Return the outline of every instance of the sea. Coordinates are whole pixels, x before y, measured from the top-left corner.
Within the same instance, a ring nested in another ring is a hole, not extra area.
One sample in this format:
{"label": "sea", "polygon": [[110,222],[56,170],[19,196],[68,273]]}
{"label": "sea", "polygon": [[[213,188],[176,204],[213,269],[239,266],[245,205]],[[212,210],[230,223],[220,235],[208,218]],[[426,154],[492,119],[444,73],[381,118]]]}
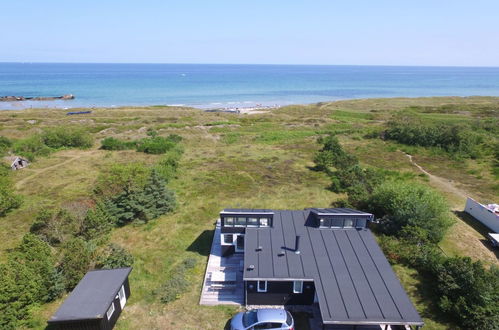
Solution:
{"label": "sea", "polygon": [[197,107],[203,109],[224,109],[268,107],[349,99],[368,98],[450,96],[499,96],[499,67],[429,67],[407,66],[342,66],[302,65],[229,65],[207,64],[109,64],[57,63],[0,63],[0,96],[21,96],[25,97],[75,95],[74,100],[5,102],[0,102],[0,110],[19,110],[27,108],[62,108],[139,106],[162,105]]}

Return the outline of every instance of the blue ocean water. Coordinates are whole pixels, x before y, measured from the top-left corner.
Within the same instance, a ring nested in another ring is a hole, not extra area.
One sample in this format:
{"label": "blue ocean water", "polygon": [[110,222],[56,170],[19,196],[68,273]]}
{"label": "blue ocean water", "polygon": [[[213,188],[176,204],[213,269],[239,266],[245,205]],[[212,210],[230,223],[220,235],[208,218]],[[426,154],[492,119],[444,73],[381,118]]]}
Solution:
{"label": "blue ocean water", "polygon": [[0,63],[0,96],[58,96],[66,94],[75,94],[75,100],[60,101],[0,102],[0,109],[20,109],[30,107],[106,107],[130,105],[183,105],[204,108],[244,107],[280,105],[360,98],[385,97],[450,96],[467,96],[480,95],[499,96],[499,68],[435,67],[348,66],[265,65],[159,64],[71,64],[37,63]]}

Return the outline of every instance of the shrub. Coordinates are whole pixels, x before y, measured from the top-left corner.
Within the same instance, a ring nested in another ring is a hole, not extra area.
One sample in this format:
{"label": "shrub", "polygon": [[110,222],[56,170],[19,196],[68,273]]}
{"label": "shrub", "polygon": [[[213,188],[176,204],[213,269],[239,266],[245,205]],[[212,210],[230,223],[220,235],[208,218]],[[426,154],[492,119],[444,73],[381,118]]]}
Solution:
{"label": "shrub", "polygon": [[37,215],[35,220],[30,229],[31,233],[35,234],[50,245],[57,245],[73,237],[79,233],[81,224],[77,220],[77,218],[65,209],[53,210],[46,208],[42,208]]}
{"label": "shrub", "polygon": [[183,150],[177,146],[177,147],[173,149],[168,152],[162,157],[154,168],[163,179],[167,182],[174,177],[179,165],[179,161],[182,155]]}
{"label": "shrub", "polygon": [[120,246],[116,244],[109,244],[103,253],[99,258],[97,265],[97,267],[107,269],[112,269],[124,267],[129,267],[133,265],[134,261],[133,257],[127,250]]}
{"label": "shrub", "polygon": [[145,184],[150,173],[150,169],[141,163],[135,162],[137,163],[117,164],[112,165],[106,172],[102,173],[98,176],[94,190],[95,194],[105,199],[122,193],[123,192],[129,192],[142,189]]}
{"label": "shrub", "polygon": [[170,278],[159,288],[154,293],[159,296],[160,301],[164,303],[169,303],[174,301],[179,298],[181,294],[185,292],[190,286],[189,276],[188,271],[193,268],[194,268],[196,264],[196,260],[192,258],[189,258],[184,260],[177,266],[172,269]]}
{"label": "shrub", "polygon": [[65,126],[66,127],[57,127],[45,129],[41,136],[44,144],[49,147],[54,149],[66,147],[85,148],[90,148],[93,144],[93,140],[90,134],[80,128],[69,127]]}
{"label": "shrub", "polygon": [[84,239],[89,240],[98,238],[105,235],[109,234],[112,228],[116,221],[114,217],[109,214],[106,203],[101,202],[96,205],[97,206],[93,209],[88,210],[86,215],[84,219],[80,230],[80,234]]}
{"label": "shrub", "polygon": [[324,146],[322,148],[315,156],[314,161],[318,169],[328,171],[331,166],[337,169],[342,169],[350,167],[359,163],[356,157],[344,151],[336,136],[331,134],[326,137],[322,137],[317,141]]}
{"label": "shrub", "polygon": [[388,128],[385,132],[385,138],[409,145],[414,145],[426,147],[436,147],[444,149],[445,151],[461,155],[467,157],[475,158],[479,156],[480,152],[479,146],[483,141],[482,137],[474,132],[468,125],[444,123],[426,123],[413,116],[404,116],[389,122]]}
{"label": "shrub", "polygon": [[159,136],[148,138],[138,141],[137,146],[137,151],[146,153],[151,154],[163,154],[175,147],[176,143],[171,139]]}
{"label": "shrub", "polygon": [[437,293],[440,298],[438,305],[443,311],[452,315],[464,328],[483,329],[492,329],[499,324],[499,269],[493,266],[489,272],[483,266],[480,261],[474,262],[468,257],[455,257],[453,258],[448,258],[439,265],[435,271]]}
{"label": "shrub", "polygon": [[12,183],[7,175],[0,175],[0,217],[6,215],[10,211],[17,208],[22,204],[22,200],[21,196],[17,195],[13,187]]}
{"label": "shrub", "polygon": [[8,151],[11,146],[12,148],[12,141],[6,137],[2,136],[0,136],[0,155],[1,155]]}
{"label": "shrub", "polygon": [[372,195],[367,202],[370,211],[374,213],[381,221],[380,228],[384,233],[400,237],[402,229],[407,226],[411,228],[419,227],[427,231],[429,241],[435,243],[441,240],[446,230],[450,227],[451,223],[448,213],[448,208],[445,201],[442,196],[429,188],[418,184],[401,182],[386,182],[376,187]]}
{"label": "shrub", "polygon": [[101,141],[101,149],[108,150],[121,150],[134,149],[136,146],[136,142],[132,141],[124,141],[111,137],[107,137]]}
{"label": "shrub", "polygon": [[65,243],[62,247],[62,252],[63,256],[61,261],[60,268],[65,280],[66,288],[70,290],[75,287],[88,270],[92,259],[92,254],[86,242],[80,238],[72,238]]}
{"label": "shrub", "polygon": [[45,144],[41,135],[39,133],[24,139],[17,140],[13,145],[13,151],[28,158],[32,161],[38,156],[45,156],[52,152],[53,150]]}

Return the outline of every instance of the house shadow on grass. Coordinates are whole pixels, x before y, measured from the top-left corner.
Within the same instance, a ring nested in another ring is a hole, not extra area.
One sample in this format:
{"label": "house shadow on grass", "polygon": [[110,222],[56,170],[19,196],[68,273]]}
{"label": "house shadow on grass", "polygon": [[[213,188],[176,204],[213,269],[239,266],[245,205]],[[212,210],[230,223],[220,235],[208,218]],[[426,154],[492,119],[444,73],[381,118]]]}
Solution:
{"label": "house shadow on grass", "polygon": [[187,247],[187,251],[197,253],[203,256],[209,256],[210,254],[212,241],[214,233],[214,230],[205,230]]}
{"label": "house shadow on grass", "polygon": [[495,254],[496,258],[499,258],[499,250],[494,248],[490,242],[487,238],[487,233],[493,232],[479,221],[469,214],[463,211],[452,211],[456,216],[483,236],[483,239],[480,239],[480,242],[488,249]]}

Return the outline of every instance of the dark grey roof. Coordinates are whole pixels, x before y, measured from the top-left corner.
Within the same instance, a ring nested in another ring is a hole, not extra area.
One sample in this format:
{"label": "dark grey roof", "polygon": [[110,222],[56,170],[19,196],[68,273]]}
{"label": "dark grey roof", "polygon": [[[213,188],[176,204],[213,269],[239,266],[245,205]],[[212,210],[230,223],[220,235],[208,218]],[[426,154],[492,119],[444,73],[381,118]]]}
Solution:
{"label": "dark grey roof", "polygon": [[[328,324],[374,324],[378,323],[423,325],[423,323],[378,245],[369,229],[321,229],[305,225],[311,211],[275,211],[273,228],[247,228],[245,237],[244,280],[314,280],[323,321]],[[294,253],[296,236],[300,236],[299,254]],[[255,266],[253,270],[249,270],[251,265]],[[281,251],[286,253],[279,257]]]}
{"label": "dark grey roof", "polygon": [[347,208],[309,208],[311,209],[306,209],[316,214],[323,215],[337,215],[341,214],[356,215],[371,215],[371,214],[364,212]]}
{"label": "dark grey roof", "polygon": [[252,213],[257,214],[264,214],[269,213],[273,214],[274,212],[273,210],[267,209],[252,209],[232,208],[227,208],[229,209],[225,209],[220,213],[225,213],[244,214]]}
{"label": "dark grey roof", "polygon": [[63,321],[93,319],[98,319],[102,318],[108,309],[111,303],[117,295],[119,290],[127,278],[133,268],[117,268],[119,269],[101,270],[96,270],[88,272],[78,284],[52,317],[48,322],[51,323]]}

